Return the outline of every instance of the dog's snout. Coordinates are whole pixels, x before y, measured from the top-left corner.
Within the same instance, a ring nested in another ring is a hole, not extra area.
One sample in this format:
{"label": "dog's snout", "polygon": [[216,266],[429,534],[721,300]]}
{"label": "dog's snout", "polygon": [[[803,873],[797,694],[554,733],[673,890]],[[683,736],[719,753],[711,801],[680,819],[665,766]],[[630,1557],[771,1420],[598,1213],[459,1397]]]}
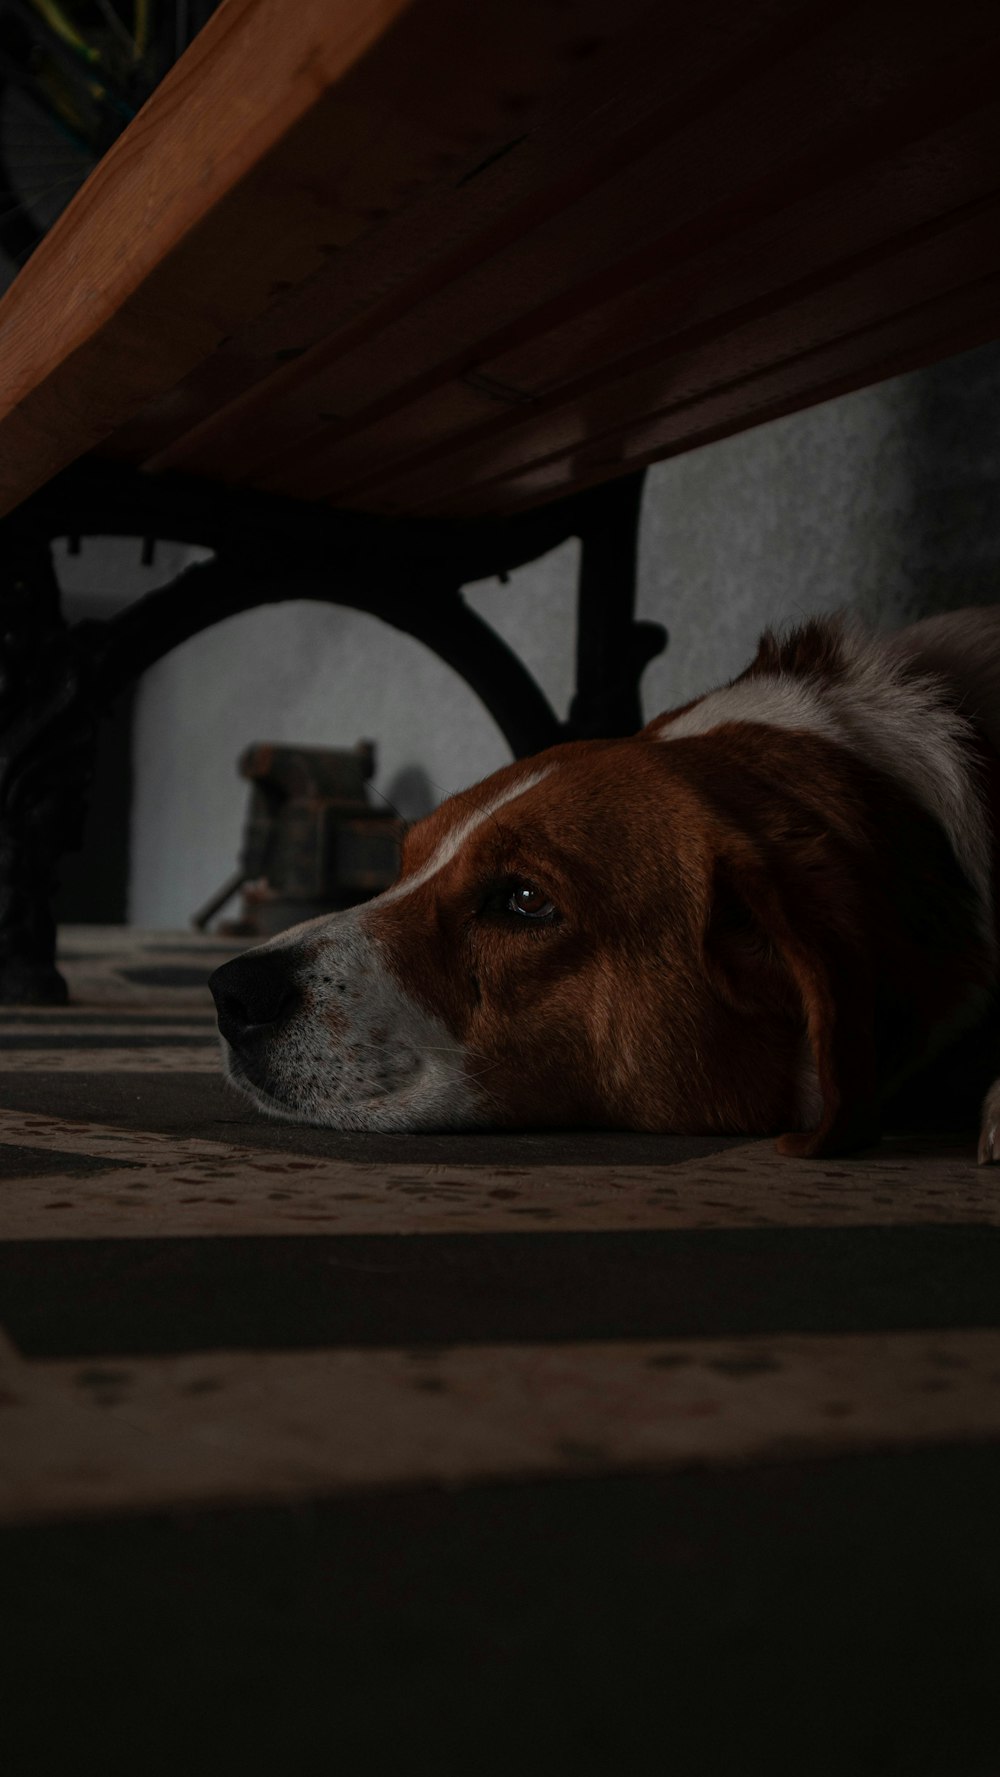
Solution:
{"label": "dog's snout", "polygon": [[298,1002],[299,992],[286,963],[272,954],[256,955],[252,952],[222,965],[210,978],[209,985],[217,1006],[219,1030],[229,1043],[237,1046],[253,1033],[274,1027],[288,1017]]}

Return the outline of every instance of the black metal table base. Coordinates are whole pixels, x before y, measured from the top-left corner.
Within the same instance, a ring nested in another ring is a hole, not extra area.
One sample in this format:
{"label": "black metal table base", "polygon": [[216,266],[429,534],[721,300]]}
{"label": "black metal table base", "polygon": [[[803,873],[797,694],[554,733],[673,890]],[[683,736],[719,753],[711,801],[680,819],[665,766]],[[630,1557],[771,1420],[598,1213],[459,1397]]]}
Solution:
{"label": "black metal table base", "polygon": [[[60,855],[80,846],[99,721],[130,683],[178,644],[227,617],[266,603],[310,598],[363,610],[425,643],[473,687],[519,758],[566,739],[629,734],[641,726],[640,677],[666,643],[663,627],[635,620],[635,569],[642,476],[632,476],[513,518],[470,522],[388,520],[230,490],[180,477],[147,477],[109,465],[87,465],[66,472],[5,520],[0,535],[0,1003],[59,1003],[67,993],[55,964],[55,929],[50,906]],[[568,722],[561,723],[534,678],[510,648],[464,601],[461,588],[473,581],[510,572],[575,535],[581,540],[576,687]],[[124,536],[201,545],[214,553],[110,620],[66,625],[52,559],[54,538]]]}

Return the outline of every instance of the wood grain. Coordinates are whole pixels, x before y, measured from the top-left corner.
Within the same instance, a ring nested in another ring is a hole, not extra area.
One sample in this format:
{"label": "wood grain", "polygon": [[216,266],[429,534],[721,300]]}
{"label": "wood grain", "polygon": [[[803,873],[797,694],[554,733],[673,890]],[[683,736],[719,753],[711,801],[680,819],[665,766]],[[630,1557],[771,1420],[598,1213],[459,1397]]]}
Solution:
{"label": "wood grain", "polygon": [[[74,458],[101,442],[154,398],[166,396],[228,336],[405,207],[433,180],[462,178],[513,128],[520,129],[564,72],[608,35],[603,0],[509,6],[498,0],[316,0],[227,0],[91,177],[0,304],[0,511],[9,509]],[[630,0],[622,0],[617,17],[628,19]]]}
{"label": "wood grain", "polygon": [[[473,445],[480,436],[496,440],[545,427],[547,414],[579,402],[606,383],[649,372],[648,396],[654,400],[656,365],[682,354],[717,351],[723,377],[728,338],[752,320],[782,316],[790,305],[809,295],[818,326],[832,332],[837,323],[836,308],[852,275],[866,275],[874,302],[896,260],[908,253],[918,274],[924,256],[940,256],[939,237],[953,235],[953,250],[992,251],[999,194],[995,162],[985,150],[1000,137],[1000,107],[991,107],[967,126],[913,146],[905,155],[795,202],[755,227],[747,227],[691,254],[675,236],[669,254],[656,247],[631,259],[631,278],[595,279],[570,319],[536,314],[537,328],[521,341],[464,369],[451,366],[445,381],[403,392],[399,400],[376,406],[281,455],[273,453],[274,434],[248,436],[242,460],[257,447],[257,467],[249,473],[258,485],[353,503],[400,472]],[[641,382],[631,385],[639,416],[648,402]],[[885,214],[894,215],[895,236],[886,240]]]}
{"label": "wood grain", "polygon": [[[607,145],[608,164],[593,166],[584,191],[518,234],[501,252],[481,245],[473,263],[395,318],[375,317],[344,340],[333,335],[263,387],[257,400],[220,414],[196,435],[153,461],[157,467],[182,468],[290,492],[322,496],[330,489],[323,443],[333,433],[350,452],[354,427],[393,415],[421,397],[426,413],[443,385],[470,374],[479,378],[477,403],[468,389],[457,410],[488,415],[528,393],[490,362],[540,334],[555,334],[592,303],[595,283],[633,291],[654,269],[673,277],[691,248],[738,238],[804,193],[811,195],[864,156],[872,159],[886,139],[905,140],[916,112],[923,126],[995,97],[997,71],[981,64],[981,38],[990,27],[980,9],[953,41],[954,68],[928,67],[935,36],[929,18],[901,44],[893,17],[848,15],[801,43],[785,28],[768,39],[768,56],[744,67],[744,84],[735,94],[728,82],[685,128],[669,103],[659,111],[659,139],[648,128],[638,154],[616,139]],[[286,470],[267,467],[283,448],[290,452]],[[846,116],[843,93],[853,94]],[[772,129],[780,107],[782,129]],[[449,390],[448,415],[457,407]]]}
{"label": "wood grain", "polygon": [[[458,476],[466,496],[478,483],[512,474],[538,456],[574,450],[636,422],[647,427],[657,416],[685,411],[717,390],[727,390],[758,375],[798,362],[830,343],[864,352],[867,332],[888,317],[903,318],[926,303],[1000,271],[1000,196],[962,222],[945,227],[930,240],[923,237],[859,269],[849,265],[816,290],[790,290],[763,311],[729,317],[729,324],[700,337],[695,330],[634,355],[637,362],[621,361],[600,377],[583,378],[575,388],[533,405],[527,418],[515,410],[506,429],[484,428],[485,436],[460,449],[432,453],[415,468],[402,461],[395,471],[372,477],[362,491],[366,497],[384,489],[391,502],[411,511],[433,497],[444,475],[450,483]],[[837,335],[831,326],[831,308],[836,305]]]}
{"label": "wood grain", "polygon": [[126,463],[388,514],[503,514],[996,336],[995,280],[1000,273],[1000,8],[959,0],[943,15],[896,1],[760,0],[760,4],[569,0],[370,0],[229,0],[92,177],[0,305],[0,511],[9,509],[75,457],[96,450]]}
{"label": "wood grain", "polygon": [[[285,392],[312,381],[314,349],[347,357],[476,266],[513,247],[527,231],[547,224],[620,165],[628,167],[669,127],[676,130],[700,110],[731,97],[752,68],[769,65],[795,19],[795,33],[817,29],[824,10],[819,0],[762,0],[749,18],[733,14],[732,0],[709,0],[696,23],[676,4],[660,8],[642,0],[614,13],[617,35],[577,44],[578,63],[565,73],[535,114],[511,125],[485,161],[434,183],[386,225],[372,228],[343,255],[300,284],[289,286],[256,320],[226,341],[167,401],[151,404],[115,443],[134,460],[148,460],[196,428],[201,448],[218,417],[232,404],[233,433],[239,435],[237,397],[257,388],[271,409]],[[309,416],[312,425],[323,404],[318,401]]]}
{"label": "wood grain", "polygon": [[[487,510],[513,512],[601,482],[865,386],[932,363],[995,338],[1000,307],[1000,276],[961,288],[908,313],[890,315],[862,333],[774,365],[692,402],[635,420],[626,426],[601,433],[595,427],[584,446],[522,463],[499,481],[483,486],[466,487],[451,476],[446,490],[427,500],[424,510],[465,517]],[[396,511],[387,498],[382,510]]]}

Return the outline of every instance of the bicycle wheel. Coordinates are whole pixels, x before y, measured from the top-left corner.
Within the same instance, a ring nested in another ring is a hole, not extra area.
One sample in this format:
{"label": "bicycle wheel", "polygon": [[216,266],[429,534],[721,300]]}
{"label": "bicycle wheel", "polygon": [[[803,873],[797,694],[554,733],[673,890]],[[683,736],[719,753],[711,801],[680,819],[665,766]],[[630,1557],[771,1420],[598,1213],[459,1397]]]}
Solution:
{"label": "bicycle wheel", "polygon": [[8,285],[102,157],[219,4],[219,0],[0,0],[0,255],[0,288]]}

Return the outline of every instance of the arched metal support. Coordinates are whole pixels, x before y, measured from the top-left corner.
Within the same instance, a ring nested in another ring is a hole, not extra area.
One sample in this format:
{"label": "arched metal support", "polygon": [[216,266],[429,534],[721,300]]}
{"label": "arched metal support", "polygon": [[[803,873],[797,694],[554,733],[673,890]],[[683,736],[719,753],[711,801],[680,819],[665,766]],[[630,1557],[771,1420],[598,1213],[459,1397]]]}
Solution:
{"label": "arched metal support", "polygon": [[[0,1003],[57,1001],[66,993],[55,967],[55,930],[48,910],[58,856],[78,845],[99,717],[132,681],[180,643],[235,614],[269,603],[308,598],[362,610],[421,641],[463,677],[482,700],[517,757],[538,751],[566,738],[633,733],[641,721],[638,686],[643,667],[665,645],[665,630],[633,618],[641,475],[500,522],[393,521],[226,490],[182,478],[140,476],[112,465],[87,464],[59,478],[4,522],[0,547]],[[577,690],[567,724],[561,724],[534,678],[505,642],[463,601],[462,585],[524,565],[575,534],[582,543],[577,651]],[[216,552],[112,620],[65,626],[49,546],[55,537],[119,535],[187,542]]]}
{"label": "arched metal support", "polygon": [[459,589],[422,588],[418,583],[390,593],[347,582],[338,583],[316,564],[274,565],[221,556],[187,568],[174,582],[146,596],[114,620],[86,625],[88,650],[94,658],[97,696],[105,703],[180,643],[232,616],[263,605],[303,599],[331,603],[365,612],[422,642],[462,676],[483,702],[517,757],[541,750],[564,738],[563,728],[534,678],[505,642],[466,604]]}

